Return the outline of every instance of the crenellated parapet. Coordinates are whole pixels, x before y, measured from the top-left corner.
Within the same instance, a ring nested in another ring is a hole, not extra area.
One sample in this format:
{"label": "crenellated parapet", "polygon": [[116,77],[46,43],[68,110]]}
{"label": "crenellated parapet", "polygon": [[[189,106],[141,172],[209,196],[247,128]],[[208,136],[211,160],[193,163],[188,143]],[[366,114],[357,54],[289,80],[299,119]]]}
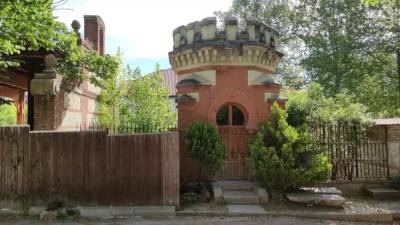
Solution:
{"label": "crenellated parapet", "polygon": [[245,21],[245,28],[240,28],[237,18],[229,18],[224,21],[223,30],[217,29],[217,20],[214,16],[202,20],[191,23],[185,26],[180,26],[173,31],[173,38],[174,42],[173,51],[169,53],[171,66],[177,71],[191,69],[198,66],[215,65],[240,65],[259,66],[272,72],[275,72],[277,66],[283,54],[277,51],[277,41],[279,36],[278,32],[266,25],[256,20],[249,20]]}

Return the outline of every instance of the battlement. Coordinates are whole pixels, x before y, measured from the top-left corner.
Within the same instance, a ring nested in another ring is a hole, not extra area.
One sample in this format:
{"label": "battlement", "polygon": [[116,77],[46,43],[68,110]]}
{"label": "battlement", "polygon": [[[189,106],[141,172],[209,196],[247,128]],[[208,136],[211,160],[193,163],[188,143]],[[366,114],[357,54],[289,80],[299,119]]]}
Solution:
{"label": "battlement", "polygon": [[174,51],[179,51],[196,46],[215,45],[227,45],[232,47],[236,45],[238,46],[247,45],[260,45],[272,49],[276,49],[279,36],[278,32],[272,28],[256,20],[249,20],[245,21],[245,28],[241,29],[236,18],[228,18],[224,20],[223,30],[217,30],[217,19],[214,17],[209,17],[200,21],[192,22],[185,26],[180,26],[173,31]]}

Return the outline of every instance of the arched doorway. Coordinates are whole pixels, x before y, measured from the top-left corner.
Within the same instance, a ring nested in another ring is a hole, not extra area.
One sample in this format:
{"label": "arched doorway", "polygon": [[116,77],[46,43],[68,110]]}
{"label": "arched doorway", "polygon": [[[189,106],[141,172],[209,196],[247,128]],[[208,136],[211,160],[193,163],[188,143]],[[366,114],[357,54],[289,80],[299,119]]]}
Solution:
{"label": "arched doorway", "polygon": [[249,164],[247,159],[248,151],[248,132],[246,128],[246,124],[248,117],[244,108],[237,104],[232,102],[229,102],[220,107],[217,113],[216,118],[216,122],[219,127],[220,134],[223,142],[226,147],[227,153],[227,158],[223,169],[218,175],[219,178],[248,178],[250,173]]}

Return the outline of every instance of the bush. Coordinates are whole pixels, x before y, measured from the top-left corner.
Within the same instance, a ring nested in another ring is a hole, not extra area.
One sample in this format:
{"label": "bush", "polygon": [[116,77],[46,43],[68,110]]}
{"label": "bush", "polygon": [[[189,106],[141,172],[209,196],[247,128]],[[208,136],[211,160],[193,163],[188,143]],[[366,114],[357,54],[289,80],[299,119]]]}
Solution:
{"label": "bush", "polygon": [[298,189],[303,186],[308,186],[320,181],[325,181],[330,177],[331,167],[328,156],[324,150],[317,150],[314,146],[314,141],[306,126],[302,125],[296,128],[289,125],[287,121],[288,114],[275,102],[272,107],[271,117],[269,121],[259,124],[259,132],[257,136],[250,145],[250,161],[256,177],[269,191],[274,189],[285,191]]}
{"label": "bush", "polygon": [[359,103],[354,103],[350,94],[346,92],[344,92],[333,97],[326,97],[321,86],[315,83],[311,83],[308,87],[306,91],[298,91],[290,93],[288,102],[286,106],[288,115],[288,119],[287,120],[290,125],[295,127],[300,126],[309,120],[314,121],[314,120],[323,121],[334,121],[338,120],[345,121],[351,121],[358,120],[364,122],[369,120],[370,116],[367,112],[367,107]]}
{"label": "bush", "polygon": [[209,175],[211,176],[221,169],[223,165],[226,158],[226,153],[225,146],[221,143],[221,139],[220,135],[218,131],[215,127],[208,123],[204,122],[195,122],[187,126],[184,133],[184,138],[186,150],[194,161],[198,162],[199,166],[199,182],[201,182],[203,178]]}

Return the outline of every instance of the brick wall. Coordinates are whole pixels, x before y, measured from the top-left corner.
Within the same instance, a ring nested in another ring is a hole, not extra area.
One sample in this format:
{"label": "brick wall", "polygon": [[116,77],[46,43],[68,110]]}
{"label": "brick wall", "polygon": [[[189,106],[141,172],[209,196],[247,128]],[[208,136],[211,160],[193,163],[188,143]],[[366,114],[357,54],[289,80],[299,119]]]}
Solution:
{"label": "brick wall", "polygon": [[[188,93],[198,93],[198,101],[192,102],[182,102],[178,103],[178,124],[180,132],[190,123],[194,121],[208,121],[216,126],[216,115],[221,106],[227,103],[234,103],[240,107],[245,115],[245,125],[249,133],[255,133],[256,129],[257,123],[268,118],[272,102],[265,101],[265,93],[274,93],[279,94],[280,90],[280,85],[248,85],[248,70],[255,70],[269,74],[271,74],[271,71],[267,71],[251,66],[217,66],[215,67],[200,67],[196,69],[184,71],[178,73],[178,81],[180,75],[185,74],[208,70],[216,70],[215,85],[193,85],[177,87],[177,95]],[[183,140],[180,140],[180,163],[181,179],[187,181],[196,179],[198,175],[198,167],[190,158],[184,149]]]}
{"label": "brick wall", "polygon": [[215,118],[216,114],[221,106],[229,102],[235,103],[243,108],[247,122],[246,127],[250,130],[256,129],[257,122],[266,119],[269,115],[271,103],[265,101],[265,92],[275,93],[279,93],[280,87],[276,85],[272,85],[268,86],[264,85],[260,85],[248,86],[248,70],[256,68],[243,66],[226,66],[223,68],[216,67],[208,68],[201,68],[189,71],[184,71],[184,73],[193,72],[209,69],[216,69],[216,85],[208,85],[190,86],[178,87],[178,94],[192,93],[194,92],[199,93],[199,102],[194,102],[182,103],[178,104],[179,122],[179,128],[182,129],[189,123],[195,120],[203,120],[216,124]]}

